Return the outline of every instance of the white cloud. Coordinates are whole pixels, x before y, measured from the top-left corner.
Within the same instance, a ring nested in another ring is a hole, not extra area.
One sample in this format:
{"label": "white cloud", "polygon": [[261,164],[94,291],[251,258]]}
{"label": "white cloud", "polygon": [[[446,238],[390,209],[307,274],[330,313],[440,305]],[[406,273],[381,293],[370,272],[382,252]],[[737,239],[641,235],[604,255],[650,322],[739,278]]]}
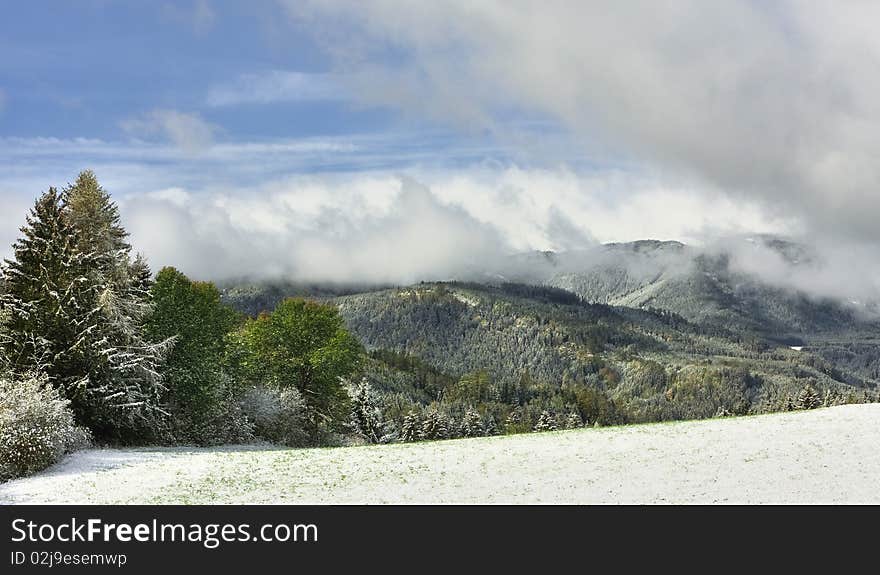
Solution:
{"label": "white cloud", "polygon": [[[679,189],[658,189],[660,183],[624,174],[580,176],[568,171],[532,171],[513,167],[501,170],[474,169],[453,172],[419,172],[416,178],[373,173],[294,176],[232,191],[165,189],[143,194],[129,194],[122,207],[137,244],[155,265],[175,265],[194,276],[217,280],[239,277],[283,277],[310,280],[411,282],[417,280],[472,276],[503,265],[502,257],[529,250],[569,250],[590,247],[598,241],[624,241],[647,238],[705,241],[707,228],[714,234],[793,229],[796,223],[772,219],[754,208],[719,198],[713,202]],[[609,188],[621,185],[632,191],[627,202],[616,203],[605,196]]]}
{"label": "white cloud", "polygon": [[123,130],[135,137],[147,137],[160,135],[166,138],[181,150],[190,154],[199,153],[212,145],[214,136],[219,131],[219,127],[204,120],[197,114],[190,114],[171,109],[156,109],[137,118],[127,120],[121,123]]}
{"label": "white cloud", "polygon": [[284,277],[305,280],[396,282],[407,283],[421,279],[457,277],[475,270],[481,264],[503,252],[503,242],[494,230],[477,222],[460,208],[440,202],[427,188],[411,179],[368,178],[352,181],[338,180],[331,190],[329,182],[301,179],[275,183],[244,197],[219,195],[183,195],[178,191],[130,197],[123,203],[123,213],[135,243],[155,265],[174,265],[196,277],[219,280],[246,277]]}
{"label": "white cloud", "polygon": [[344,80],[337,75],[320,73],[309,73],[281,70],[270,70],[265,72],[244,74],[231,83],[214,86],[208,91],[207,104],[213,107],[222,107],[246,104],[262,104],[282,102],[315,101],[342,101],[350,98],[344,86]]}
{"label": "white cloud", "polygon": [[284,3],[295,17],[306,21],[333,54],[338,55],[340,70],[359,70],[363,86],[356,92],[371,103],[383,102],[422,115],[427,114],[473,128],[501,126],[509,109],[550,117],[581,137],[584,151],[621,154],[680,176],[699,176],[707,186],[805,216],[812,230],[880,241],[876,215],[880,210],[880,134],[880,77],[874,71],[880,58],[880,39],[871,24],[880,18],[880,5],[869,2],[761,2],[721,0],[710,7],[697,0],[643,2],[638,0],[562,2],[440,0],[424,3],[289,0]]}
{"label": "white cloud", "polygon": [[[397,172],[423,183],[438,206],[457,206],[440,217],[425,216],[421,219],[445,222],[449,230],[461,229],[448,220],[457,214],[475,244],[469,247],[451,238],[447,244],[432,237],[430,247],[445,246],[466,253],[480,253],[486,240],[488,253],[554,249],[575,249],[592,243],[650,238],[703,242],[708,235],[763,232],[797,233],[802,224],[794,214],[766,212],[758,203],[731,199],[718,192],[708,193],[690,180],[665,178],[662,174],[616,168],[599,168],[578,172],[564,168],[543,169],[498,162],[481,162],[442,167],[421,163],[421,154],[398,141],[366,138],[314,139],[216,143],[196,156],[182,156],[171,144],[84,140],[0,138],[0,187],[27,203],[51,185],[62,186],[84,168],[93,168],[106,189],[125,206],[126,217],[138,222],[136,246],[146,251],[155,265],[174,263],[210,280],[242,273],[342,276],[347,265],[353,278],[367,266],[350,254],[362,245],[378,245],[384,226],[389,230],[388,257],[399,263],[389,271],[378,261],[376,274],[403,279],[427,272],[427,265],[444,263],[435,271],[440,275],[455,267],[437,252],[422,266],[410,253],[395,257],[394,246],[421,245],[409,236],[419,229],[403,227],[404,215],[388,218],[402,187]],[[305,244],[322,246],[310,253],[324,253],[323,259],[284,259]],[[400,211],[431,204],[400,202]],[[11,239],[18,224],[3,222]],[[404,158],[401,168],[386,168],[388,162]],[[166,230],[161,221],[178,223]],[[214,214],[202,220],[198,214]]]}

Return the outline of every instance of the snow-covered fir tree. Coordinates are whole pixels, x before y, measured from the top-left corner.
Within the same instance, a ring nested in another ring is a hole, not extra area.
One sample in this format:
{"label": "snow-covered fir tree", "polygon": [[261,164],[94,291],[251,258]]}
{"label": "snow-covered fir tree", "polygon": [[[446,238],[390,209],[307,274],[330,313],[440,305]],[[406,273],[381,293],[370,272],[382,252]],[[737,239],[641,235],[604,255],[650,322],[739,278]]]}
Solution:
{"label": "snow-covered fir tree", "polygon": [[13,259],[3,261],[3,292],[0,302],[6,320],[2,344],[6,367],[15,373],[45,372],[50,382],[72,400],[74,409],[81,420],[89,383],[89,375],[85,367],[89,362],[88,356],[100,350],[94,334],[95,315],[94,295],[87,277],[88,257],[80,253],[75,245],[72,225],[63,208],[60,194],[53,188],[36,200],[21,231],[22,235],[13,246]]}
{"label": "snow-covered fir tree", "polygon": [[422,424],[421,419],[415,411],[410,411],[404,418],[400,427],[399,438],[401,442],[414,442],[421,439],[421,428]]}
{"label": "snow-covered fir tree", "polygon": [[533,429],[535,432],[554,431],[558,428],[554,417],[547,410],[541,411],[541,413]]}
{"label": "snow-covered fir tree", "polygon": [[796,405],[797,409],[803,409],[805,410],[814,409],[821,406],[822,402],[818,393],[811,384],[807,384],[799,393],[796,400]]}
{"label": "snow-covered fir tree", "polygon": [[384,434],[384,426],[378,400],[366,379],[362,379],[359,383],[355,384],[351,393],[351,426],[355,431],[370,443],[380,443]]}
{"label": "snow-covered fir tree", "polygon": [[477,437],[485,435],[485,430],[482,417],[475,409],[471,408],[465,412],[462,422],[460,431],[462,436],[467,437]]}
{"label": "snow-covered fir tree", "polygon": [[563,425],[565,429],[573,429],[583,427],[584,423],[580,415],[576,411],[572,411],[567,414],[564,420]]}
{"label": "snow-covered fir tree", "polygon": [[144,287],[150,273],[144,260],[129,261],[131,248],[126,241],[127,234],[120,224],[118,209],[90,172],[83,172],[74,184],[60,193],[52,189],[38,199],[21,231],[23,235],[13,246],[14,259],[4,262],[2,308],[8,325],[1,345],[8,364],[16,372],[45,371],[53,385],[64,391],[78,420],[101,436],[120,438],[127,432],[141,433],[145,427],[154,427],[161,414],[159,367],[170,342],[150,343],[143,338],[143,323],[151,308],[149,293]]}
{"label": "snow-covered fir tree", "polygon": [[486,417],[484,424],[484,431],[486,436],[490,436],[498,434],[498,427],[495,418],[491,414]]}
{"label": "snow-covered fir tree", "polygon": [[93,171],[83,171],[74,183],[63,191],[64,206],[73,228],[76,246],[80,253],[88,254],[90,265],[87,270],[87,279],[97,296],[96,307],[100,312],[95,319],[94,330],[104,345],[104,352],[89,369],[91,385],[103,398],[95,426],[151,425],[153,419],[162,415],[158,402],[162,391],[160,372],[163,357],[169,348],[171,342],[148,342],[144,336],[144,322],[152,308],[149,289],[150,269],[141,257],[132,262],[128,234],[121,224],[118,207],[98,182]]}
{"label": "snow-covered fir tree", "polygon": [[430,410],[422,423],[421,430],[421,438],[428,440],[435,440],[448,438],[450,434],[450,427],[448,418],[442,413],[435,409]]}
{"label": "snow-covered fir tree", "polygon": [[823,398],[823,407],[829,407],[839,405],[843,402],[843,397],[839,390],[830,386],[827,390],[826,388]]}

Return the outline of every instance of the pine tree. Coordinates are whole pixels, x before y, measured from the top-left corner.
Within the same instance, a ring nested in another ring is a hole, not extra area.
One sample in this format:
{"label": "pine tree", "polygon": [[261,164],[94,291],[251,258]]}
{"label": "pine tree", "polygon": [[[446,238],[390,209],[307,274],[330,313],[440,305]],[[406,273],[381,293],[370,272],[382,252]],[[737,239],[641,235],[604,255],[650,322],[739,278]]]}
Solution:
{"label": "pine tree", "polygon": [[[143,339],[143,321],[151,308],[149,299],[131,279],[130,247],[125,241],[126,233],[119,224],[118,210],[88,171],[62,193],[52,189],[38,199],[14,247],[14,260],[3,263],[4,293],[1,306],[8,323],[1,345],[8,364],[16,372],[42,370],[70,401],[78,423],[88,426],[100,437],[122,438],[123,434],[141,433],[156,424],[160,386],[159,367],[168,342],[150,343]],[[148,270],[142,260],[136,269],[141,282]]]}
{"label": "pine tree", "polygon": [[498,434],[498,430],[495,418],[491,415],[488,415],[485,421],[484,428],[486,436],[490,436]]}
{"label": "pine tree", "polygon": [[421,432],[421,438],[428,440],[434,440],[445,439],[449,437],[449,422],[445,415],[436,410],[430,410],[422,423]]}
{"label": "pine tree", "polygon": [[537,422],[534,427],[533,431],[537,432],[550,431],[555,431],[557,427],[555,420],[548,410],[544,410],[540,415]]}
{"label": "pine tree", "polygon": [[150,343],[144,336],[145,322],[152,309],[149,288],[150,270],[143,258],[131,261],[131,247],[127,240],[128,234],[121,225],[118,207],[98,182],[93,172],[84,170],[74,183],[63,191],[64,208],[73,229],[75,246],[88,262],[85,272],[86,281],[96,298],[92,305],[99,311],[94,317],[93,331],[100,345],[101,353],[86,367],[92,388],[102,396],[102,403],[96,407],[92,425],[100,433],[117,433],[119,427],[152,427],[164,413],[159,407],[162,390],[160,372],[163,359],[170,348],[171,340]]}
{"label": "pine tree", "polygon": [[127,240],[128,234],[122,226],[118,207],[111,199],[110,195],[101,187],[93,171],[87,170],[80,173],[75,183],[64,189],[62,193],[63,204],[69,215],[70,222],[76,231],[76,243],[81,252],[93,254],[94,268],[105,276],[104,280],[108,283],[123,285],[128,282],[129,257],[132,248]]}
{"label": "pine tree", "polygon": [[821,405],[821,398],[814,388],[808,383],[799,393],[796,400],[796,408],[804,410],[815,409]]}
{"label": "pine tree", "polygon": [[414,442],[421,439],[421,421],[418,415],[415,411],[410,411],[404,418],[400,430],[399,439],[404,442]]}
{"label": "pine tree", "polygon": [[525,421],[525,418],[521,407],[515,407],[507,416],[504,422],[504,432],[509,434],[528,430],[528,422]]}
{"label": "pine tree", "polygon": [[149,301],[152,297],[151,291],[154,284],[151,270],[145,258],[140,254],[138,254],[130,267],[129,275],[131,279],[129,287],[129,292],[132,297],[138,298],[144,301]]}
{"label": "pine tree", "polygon": [[835,388],[828,387],[825,392],[823,400],[823,406],[828,407],[839,405],[843,402],[843,398],[841,393]]}
{"label": "pine tree", "polygon": [[564,421],[564,429],[573,429],[582,427],[584,423],[580,415],[576,411],[571,411],[566,417]]}
{"label": "pine tree", "polygon": [[362,379],[354,388],[352,395],[351,418],[351,424],[355,431],[370,443],[380,443],[383,436],[384,427],[380,408],[370,385],[366,379]]}
{"label": "pine tree", "polygon": [[84,273],[88,266],[88,257],[79,253],[75,246],[73,228],[64,211],[59,193],[53,188],[37,200],[20,232],[24,235],[13,244],[14,259],[4,261],[3,270],[4,291],[0,304],[6,317],[6,328],[2,345],[7,367],[15,373],[45,372],[50,382],[72,400],[75,412],[83,406],[89,386],[89,374],[84,367],[97,344],[93,331],[95,311],[92,302],[94,295]]}
{"label": "pine tree", "polygon": [[475,409],[471,408],[466,411],[462,420],[461,431],[461,435],[465,437],[477,437],[485,435],[485,430],[482,418],[479,413]]}

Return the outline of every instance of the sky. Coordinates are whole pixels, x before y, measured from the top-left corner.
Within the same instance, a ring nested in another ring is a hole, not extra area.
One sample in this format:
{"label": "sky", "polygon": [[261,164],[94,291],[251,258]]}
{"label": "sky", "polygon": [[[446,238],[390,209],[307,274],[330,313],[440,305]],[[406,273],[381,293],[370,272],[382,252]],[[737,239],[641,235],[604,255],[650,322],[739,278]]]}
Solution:
{"label": "sky", "polygon": [[717,1],[709,8],[697,0],[618,1],[436,0],[432,2],[312,0],[36,1],[6,5],[0,29],[0,253],[7,256],[29,205],[50,186],[64,187],[81,169],[92,169],[120,206],[135,248],[147,255],[154,268],[172,264],[195,277],[218,280],[246,276],[402,282],[445,277],[503,254],[532,250],[574,250],[604,242],[654,238],[701,244],[720,236],[770,232],[834,246],[849,253],[872,254],[880,241],[880,129],[880,37],[872,30],[880,11],[874,2]]}

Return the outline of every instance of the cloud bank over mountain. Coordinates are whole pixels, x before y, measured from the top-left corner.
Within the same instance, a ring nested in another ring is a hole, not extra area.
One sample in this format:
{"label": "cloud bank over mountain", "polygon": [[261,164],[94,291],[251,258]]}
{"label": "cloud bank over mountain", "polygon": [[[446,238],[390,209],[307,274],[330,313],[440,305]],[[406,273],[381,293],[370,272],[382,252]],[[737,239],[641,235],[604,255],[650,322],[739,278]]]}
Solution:
{"label": "cloud bank over mountain", "polygon": [[880,18],[880,7],[873,3],[721,1],[708,8],[700,1],[530,2],[444,0],[428,3],[328,1],[305,2],[285,1],[293,20],[308,22],[338,57],[339,67],[359,77],[362,98],[478,129],[501,125],[511,109],[551,119],[580,137],[584,150],[620,154],[667,172],[694,176],[732,196],[761,201],[770,210],[787,211],[803,218],[812,231],[874,241],[880,240],[876,216],[880,208],[880,103],[880,80],[874,72],[880,57],[880,41],[871,24]]}

